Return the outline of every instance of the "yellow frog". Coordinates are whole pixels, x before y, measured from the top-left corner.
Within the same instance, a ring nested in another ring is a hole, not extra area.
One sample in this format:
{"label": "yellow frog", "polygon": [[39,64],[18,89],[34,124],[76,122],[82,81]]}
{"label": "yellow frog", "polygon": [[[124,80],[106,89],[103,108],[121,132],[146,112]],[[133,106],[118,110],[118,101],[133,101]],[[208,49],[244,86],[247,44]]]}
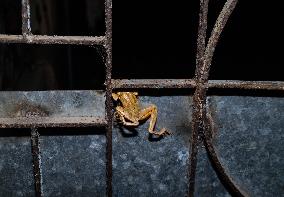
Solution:
{"label": "yellow frog", "polygon": [[159,136],[169,135],[170,133],[164,128],[159,131],[160,132],[154,131],[154,129],[157,119],[157,107],[154,105],[150,105],[149,107],[142,109],[140,108],[140,104],[138,98],[138,92],[118,92],[116,93],[112,93],[112,96],[115,101],[120,101],[120,103],[116,108],[116,114],[117,116],[125,126],[138,126],[140,121],[144,120],[150,117],[150,123],[149,130],[148,128],[149,133]]}

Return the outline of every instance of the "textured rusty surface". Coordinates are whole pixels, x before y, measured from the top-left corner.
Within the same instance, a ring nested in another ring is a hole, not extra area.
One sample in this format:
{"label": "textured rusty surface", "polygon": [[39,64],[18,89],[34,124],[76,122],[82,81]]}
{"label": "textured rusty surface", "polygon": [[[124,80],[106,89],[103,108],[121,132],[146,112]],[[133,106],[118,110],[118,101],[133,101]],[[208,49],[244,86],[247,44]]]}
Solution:
{"label": "textured rusty surface", "polygon": [[106,119],[91,117],[55,117],[51,118],[47,117],[18,117],[14,118],[0,118],[0,128],[29,128],[34,127],[38,128],[45,127],[45,128],[50,127],[91,127],[95,126],[99,127],[103,127],[107,125]]}
{"label": "textured rusty surface", "polygon": [[[151,89],[170,88],[177,89],[182,88],[186,89],[191,88],[196,88],[196,83],[194,79],[113,79],[112,84],[113,88],[118,89]],[[234,89],[257,90],[273,90],[284,91],[284,82],[280,81],[248,81],[228,80],[208,80],[208,82],[205,86],[209,89]]]}
{"label": "textured rusty surface", "polygon": [[112,82],[114,88],[119,89],[127,88],[130,89],[137,88],[148,88],[153,89],[166,88],[194,88],[195,86],[196,85],[194,80],[190,79],[127,79],[129,80],[123,79],[113,79]]}
{"label": "textured rusty surface", "polygon": [[193,196],[195,187],[195,180],[197,161],[199,141],[199,133],[203,127],[202,122],[204,107],[206,96],[206,90],[201,82],[202,74],[200,70],[202,69],[204,60],[204,56],[206,45],[206,36],[207,24],[208,6],[209,0],[200,0],[199,24],[198,31],[197,45],[196,64],[195,79],[197,83],[197,86],[194,93],[193,99],[192,131],[190,152],[191,152],[190,158],[189,173],[188,172],[189,179],[189,183],[188,196]]}
{"label": "textured rusty surface", "polygon": [[31,131],[31,142],[33,161],[33,168],[35,184],[35,192],[37,197],[43,196],[42,195],[42,181],[41,164],[40,148],[39,139],[39,134],[37,129],[36,128],[32,128]]}
{"label": "textured rusty surface", "polygon": [[112,95],[112,80],[111,82],[112,74],[112,0],[105,0],[105,12],[106,34],[106,43],[105,41],[106,55],[105,63],[106,69],[106,77],[105,82],[106,90],[105,113],[106,111],[105,117],[107,121],[106,134],[106,140],[107,138],[106,147],[106,174],[107,180],[106,195],[110,197],[112,196],[112,142],[112,123],[113,113],[112,108],[113,110]]}
{"label": "textured rusty surface", "polygon": [[239,89],[258,90],[276,90],[283,91],[284,89],[284,82],[280,81],[242,81],[224,80],[209,80],[207,87],[209,88],[228,89]]}
{"label": "textured rusty surface", "polygon": [[[237,0],[227,0],[225,4],[216,21],[210,37],[207,44],[205,43],[206,37],[208,7],[208,2],[210,1],[204,0],[206,1],[200,0],[200,10],[199,29],[197,43],[197,54],[195,78],[196,82],[196,87],[195,92],[193,96],[193,110],[192,133],[191,142],[192,140],[191,149],[190,163],[189,174],[189,186],[188,195],[193,197],[194,193],[195,183],[195,178],[197,162],[197,156],[198,152],[199,140],[204,140],[205,123],[206,117],[206,94],[207,90],[206,85],[208,82],[210,67],[216,46],[218,42],[220,36],[224,28],[229,17],[233,11],[236,5]],[[208,149],[212,156],[213,153]]]}
{"label": "textured rusty surface", "polygon": [[26,36],[31,34],[31,30],[30,15],[30,5],[29,0],[22,0],[22,33],[25,37]]}
{"label": "textured rusty surface", "polygon": [[0,34],[0,43],[14,43],[35,44],[54,44],[71,45],[69,44],[76,45],[104,45],[105,41],[105,37],[103,36],[92,37],[86,36],[56,36],[36,35],[29,35],[25,36],[21,35],[6,35]]}

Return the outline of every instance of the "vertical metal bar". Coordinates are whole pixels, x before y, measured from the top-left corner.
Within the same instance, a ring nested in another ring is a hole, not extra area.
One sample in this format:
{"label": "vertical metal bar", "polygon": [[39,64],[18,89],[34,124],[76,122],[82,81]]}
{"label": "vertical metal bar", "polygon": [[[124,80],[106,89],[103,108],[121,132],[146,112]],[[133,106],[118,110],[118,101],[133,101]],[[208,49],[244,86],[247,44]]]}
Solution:
{"label": "vertical metal bar", "polygon": [[30,5],[29,0],[22,0],[22,33],[24,36],[31,35],[31,31],[30,14]]}
{"label": "vertical metal bar", "polygon": [[203,62],[204,55],[206,46],[206,38],[207,26],[207,22],[208,8],[209,0],[200,0],[200,4],[199,19],[198,35],[197,42],[197,46],[196,63],[197,67],[195,73],[195,78],[197,79],[200,74],[199,72],[199,68],[202,66]]}
{"label": "vertical metal bar", "polygon": [[193,98],[193,110],[192,139],[190,163],[189,192],[189,196],[193,196],[194,194],[195,176],[196,170],[198,149],[198,145],[200,141],[204,142],[205,138],[205,133],[206,107],[207,87],[209,75],[210,67],[216,46],[218,42],[220,36],[225,26],[227,21],[235,7],[238,1],[239,0],[227,0],[222,9],[216,21],[207,45],[205,49],[205,34],[207,23],[208,4],[209,0],[200,0],[200,14],[198,42],[197,63],[195,81],[196,79],[196,89]]}
{"label": "vertical metal bar", "polygon": [[209,0],[200,0],[199,26],[198,29],[197,47],[196,66],[195,78],[197,87],[196,87],[193,98],[192,130],[191,143],[190,152],[191,152],[189,165],[189,183],[188,196],[194,196],[195,180],[196,169],[197,163],[197,159],[199,139],[199,133],[202,129],[203,126],[201,121],[202,117],[203,106],[202,106],[205,94],[206,90],[200,86],[199,80],[201,77],[200,68],[202,67],[204,59],[204,54],[206,46],[206,38],[207,22],[208,8]]}
{"label": "vertical metal bar", "polygon": [[106,192],[107,196],[110,197],[112,196],[112,122],[113,116],[112,105],[112,86],[111,82],[112,64],[112,0],[105,0],[105,15],[106,33],[105,38],[106,36],[105,47],[107,55],[106,60],[106,77],[105,81],[106,89],[106,115],[107,125],[106,130],[107,128],[106,136],[107,140],[106,149],[106,161],[107,159],[106,168],[106,175],[107,179],[106,186],[107,184]]}
{"label": "vertical metal bar", "polygon": [[35,192],[37,197],[41,197],[42,195],[42,184],[41,167],[40,149],[39,138],[39,134],[37,128],[32,128],[31,131],[31,145],[33,161],[33,167],[35,186]]}

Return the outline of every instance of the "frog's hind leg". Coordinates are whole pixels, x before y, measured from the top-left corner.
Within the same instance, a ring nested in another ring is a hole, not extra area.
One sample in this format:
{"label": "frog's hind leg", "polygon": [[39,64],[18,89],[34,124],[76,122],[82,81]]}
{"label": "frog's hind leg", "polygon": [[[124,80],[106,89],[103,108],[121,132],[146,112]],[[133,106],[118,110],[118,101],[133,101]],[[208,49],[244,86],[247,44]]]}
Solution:
{"label": "frog's hind leg", "polygon": [[[132,121],[128,113],[124,111],[124,110],[121,106],[117,106],[116,109],[117,118],[118,116],[120,120],[123,124],[123,125],[128,126],[138,126],[139,124],[139,122],[137,121]],[[127,121],[125,120],[128,119],[132,122]]]}
{"label": "frog's hind leg", "polygon": [[159,136],[171,134],[164,128],[159,131],[160,132],[154,131],[154,130],[157,119],[157,107],[154,105],[150,105],[149,107],[142,109],[139,116],[139,120],[144,120],[150,117],[150,124],[148,129],[149,133]]}

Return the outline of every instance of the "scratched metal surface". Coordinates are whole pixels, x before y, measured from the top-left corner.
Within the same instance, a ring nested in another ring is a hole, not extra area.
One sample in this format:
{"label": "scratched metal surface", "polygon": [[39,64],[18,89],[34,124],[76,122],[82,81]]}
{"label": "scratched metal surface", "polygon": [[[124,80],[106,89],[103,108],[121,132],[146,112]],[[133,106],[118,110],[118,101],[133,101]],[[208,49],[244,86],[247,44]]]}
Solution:
{"label": "scratched metal surface", "polygon": [[238,96],[216,97],[211,97],[211,107],[214,118],[217,122],[218,131],[216,134],[214,142],[222,164],[236,183],[251,196],[284,196],[284,118],[284,99],[275,97],[242,97]]}
{"label": "scratched metal surface", "polygon": [[227,197],[231,196],[227,191],[219,180],[216,173],[213,169],[210,162],[205,149],[202,145],[198,155],[198,160],[196,174],[196,178],[195,191],[194,195],[198,197],[200,196],[203,197]]}
{"label": "scratched metal surface", "polygon": [[[21,135],[25,134],[29,135],[24,131],[15,131],[9,130],[10,135],[5,136],[1,135],[0,140],[0,197],[12,197],[33,196],[35,195],[34,188],[33,173],[31,149],[30,142],[30,138],[26,136],[15,137],[13,134]],[[4,132],[1,129],[0,132]]]}
{"label": "scratched metal surface", "polygon": [[[225,97],[215,96],[210,98],[210,108],[219,129],[213,140],[222,163],[236,183],[252,196],[282,196],[284,185],[283,153],[284,103],[283,98],[253,97]],[[144,96],[140,98],[144,107],[151,103],[158,105],[158,128],[165,126],[174,134],[158,141],[149,137],[147,130],[149,122],[147,121],[133,132],[119,127],[118,123],[114,123],[113,140],[113,196],[185,196],[188,187],[187,179],[188,139],[191,133],[191,99],[185,96],[170,96],[154,97]],[[105,196],[105,137],[102,129],[90,128],[83,129],[40,129],[41,157],[42,164],[43,190],[45,196]],[[28,130],[18,130],[14,132],[10,129],[0,129],[0,196],[34,196],[31,150]],[[63,111],[51,106],[70,106],[79,99],[81,104],[76,107],[66,107],[64,114],[69,115],[104,114],[104,105],[100,104],[95,112],[91,112],[92,99],[104,100],[104,95],[84,91],[80,93],[72,94],[67,91],[58,96],[50,97],[53,103],[58,97],[60,102],[65,104],[52,104],[49,108],[47,96],[40,96],[38,92],[28,96],[35,99],[35,106],[45,102],[48,109],[53,109],[61,115]],[[198,157],[196,196],[230,196],[219,181],[215,172],[212,168],[203,148]],[[0,116],[8,112],[2,108],[6,105],[12,108],[12,103],[27,98],[13,92],[16,98],[5,97],[1,92]]]}
{"label": "scratched metal surface", "polygon": [[[71,129],[60,130],[61,135],[55,136],[41,136],[41,151],[43,191],[44,196],[66,196],[70,197],[83,196],[104,196],[106,188],[105,187],[106,178],[105,165],[106,160],[105,159],[106,150],[105,145],[105,137],[102,130],[90,128],[78,131]],[[72,132],[77,134],[77,136],[74,135],[62,136],[62,131],[68,133]],[[50,132],[47,128],[45,131],[40,130],[41,133]],[[84,132],[88,134],[83,135]]]}
{"label": "scratched metal surface", "polygon": [[185,196],[188,186],[187,182],[188,158],[189,154],[188,149],[189,144],[188,139],[190,132],[191,108],[191,101],[188,97],[182,96],[177,96],[149,97],[145,96],[140,98],[144,106],[151,103],[157,105],[158,109],[158,121],[157,128],[167,127],[173,134],[164,138],[159,141],[151,140],[147,131],[149,125],[148,121],[132,132],[115,125],[114,129],[113,148],[113,178],[114,196]]}
{"label": "scratched metal surface", "polygon": [[19,116],[25,116],[25,113],[32,110],[36,108],[39,115],[47,116],[52,117],[83,117],[85,116],[104,117],[104,95],[102,91],[43,91],[21,92],[3,92],[3,90],[0,94],[0,118],[2,117],[11,118]]}

